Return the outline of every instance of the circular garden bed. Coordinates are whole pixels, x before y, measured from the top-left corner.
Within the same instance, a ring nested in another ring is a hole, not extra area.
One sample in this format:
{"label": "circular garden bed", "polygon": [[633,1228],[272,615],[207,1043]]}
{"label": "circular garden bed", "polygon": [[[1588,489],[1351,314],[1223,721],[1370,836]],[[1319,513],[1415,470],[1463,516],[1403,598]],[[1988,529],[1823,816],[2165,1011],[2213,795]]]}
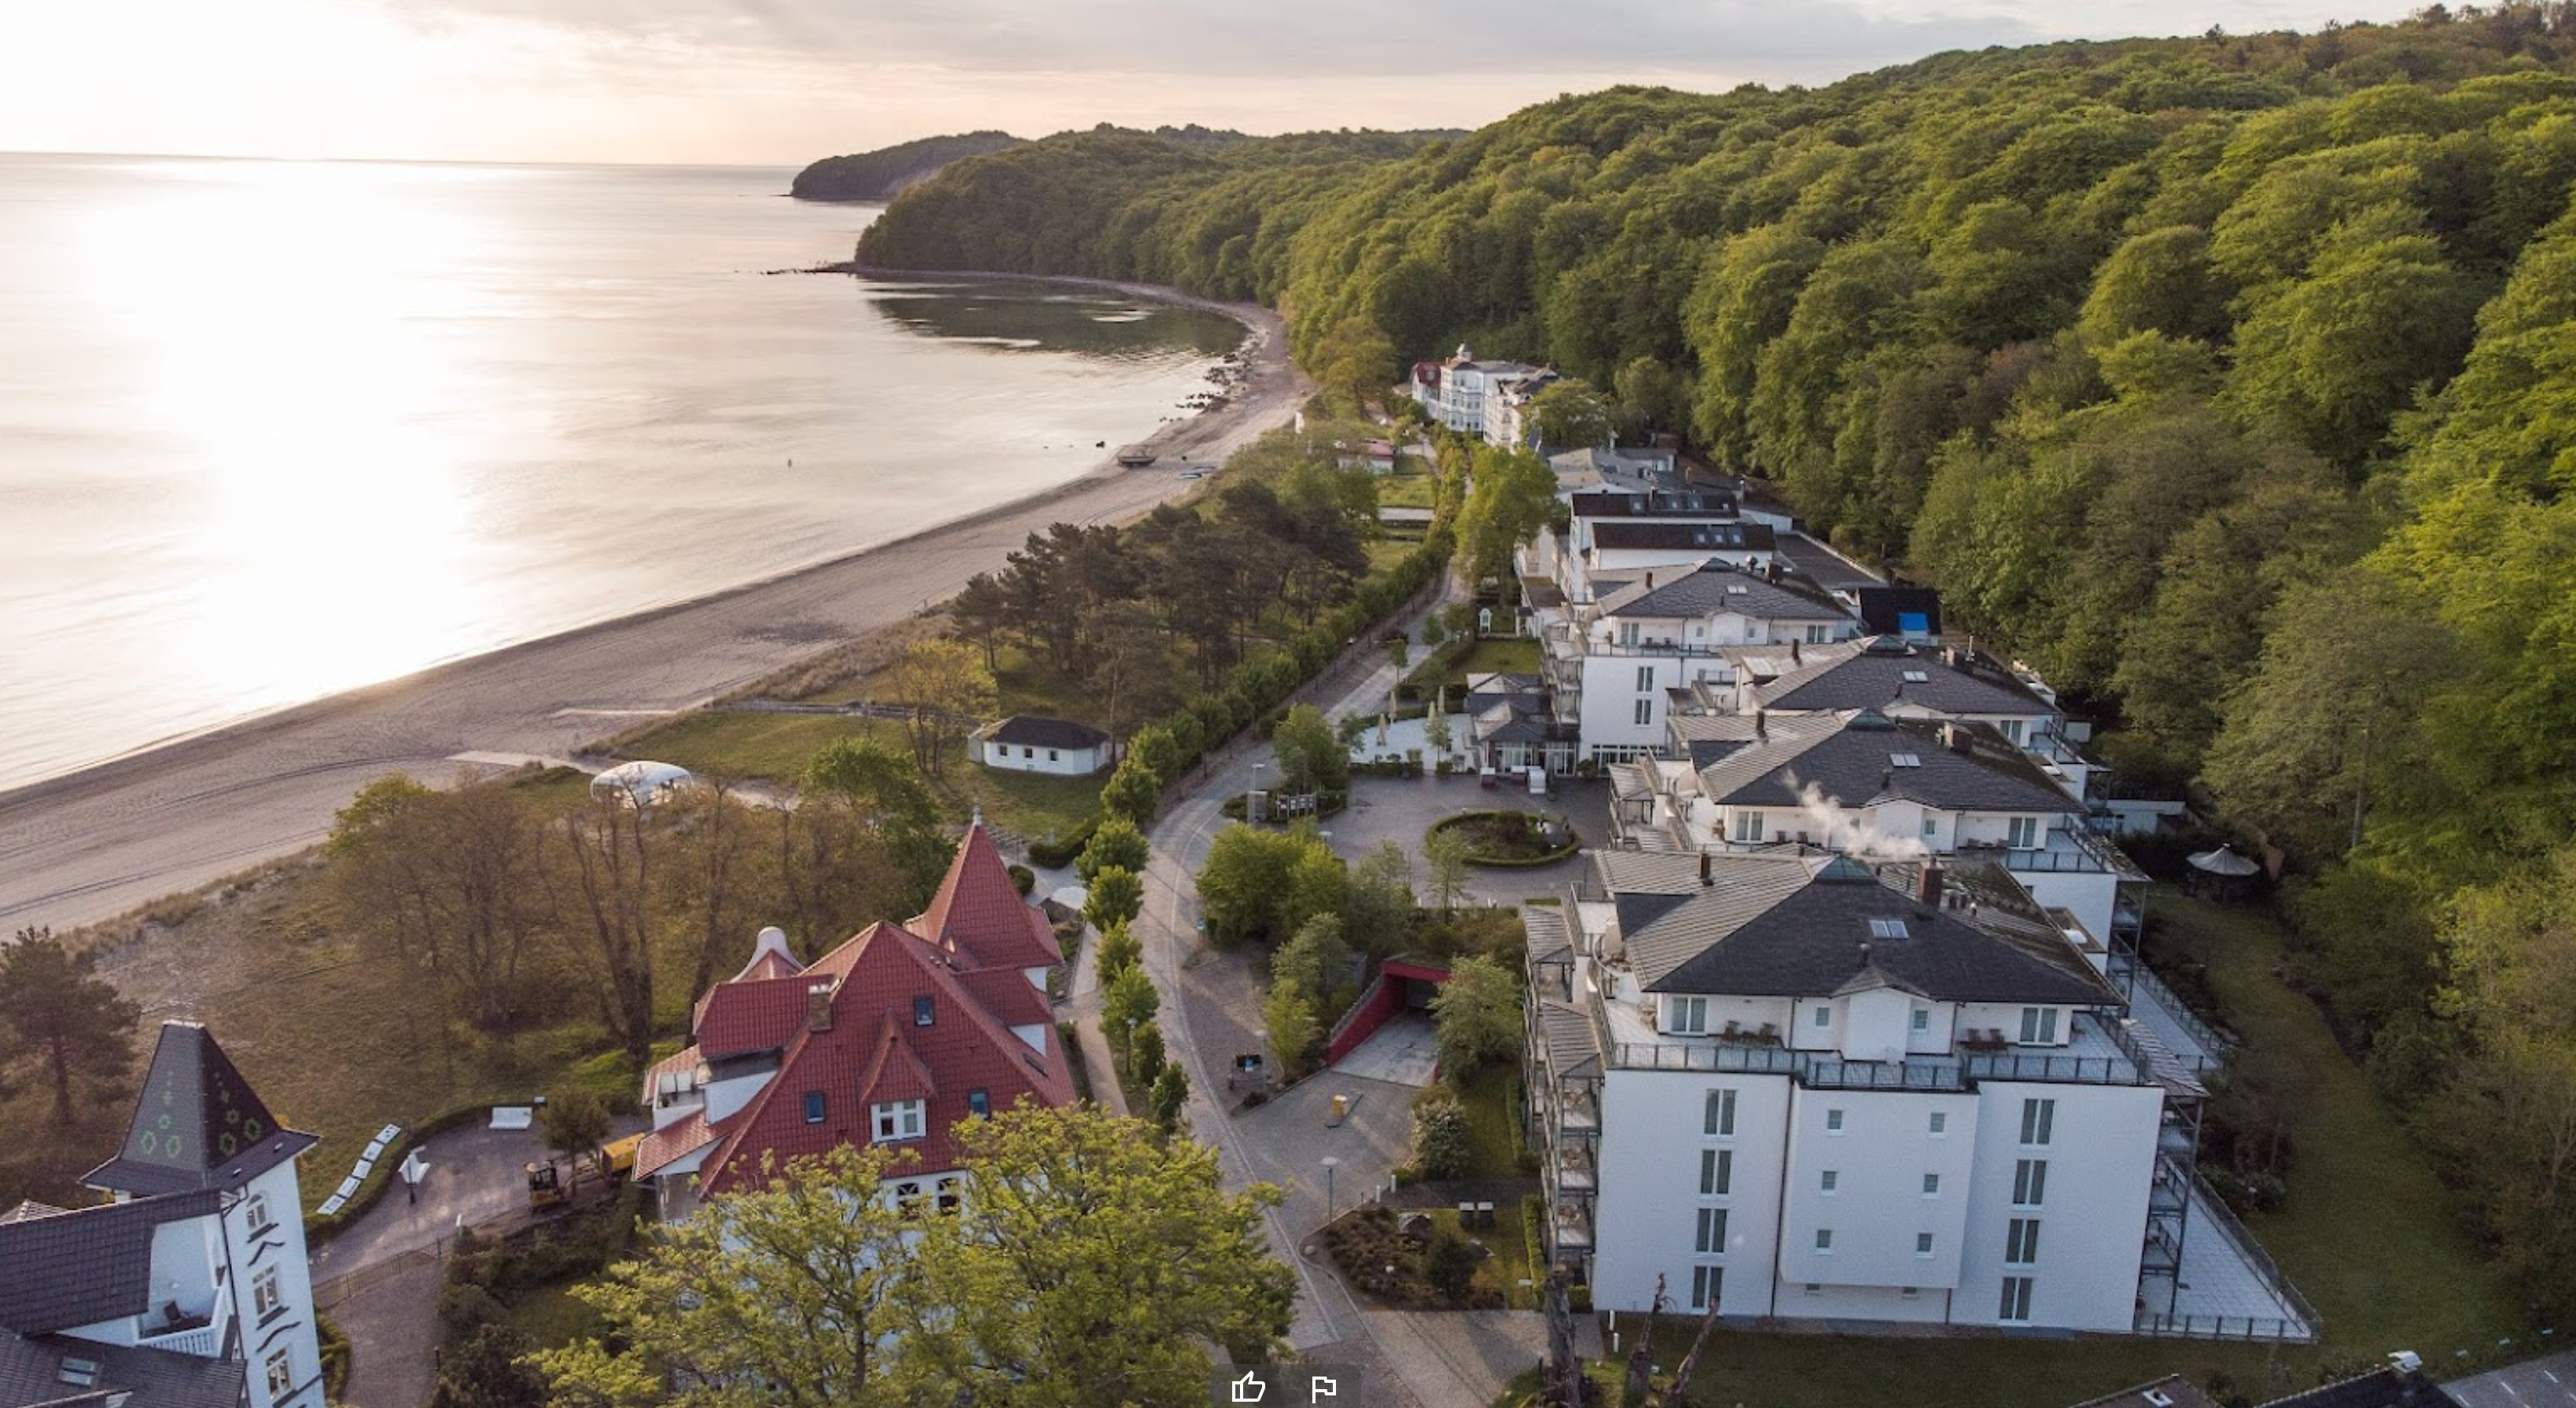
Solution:
{"label": "circular garden bed", "polygon": [[1560,815],[1503,809],[1460,812],[1434,823],[1426,835],[1449,831],[1460,834],[1469,846],[1469,863],[1491,867],[1527,867],[1547,864],[1575,855],[1583,842],[1569,822]]}

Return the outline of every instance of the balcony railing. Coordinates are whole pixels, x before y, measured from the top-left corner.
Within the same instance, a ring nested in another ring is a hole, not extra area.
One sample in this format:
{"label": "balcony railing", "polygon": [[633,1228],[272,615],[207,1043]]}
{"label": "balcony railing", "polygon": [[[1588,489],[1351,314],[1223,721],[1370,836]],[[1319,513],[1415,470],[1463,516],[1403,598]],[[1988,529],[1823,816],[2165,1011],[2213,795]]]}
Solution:
{"label": "balcony railing", "polygon": [[1957,1092],[1984,1081],[2105,1085],[2152,1084],[2152,1073],[2143,1063],[2125,1056],[2084,1056],[2013,1052],[1885,1061],[1852,1060],[1828,1053],[1757,1046],[1668,1042],[1621,1042],[1612,1046],[1611,1064],[1619,1069],[1784,1075],[1811,1089]]}

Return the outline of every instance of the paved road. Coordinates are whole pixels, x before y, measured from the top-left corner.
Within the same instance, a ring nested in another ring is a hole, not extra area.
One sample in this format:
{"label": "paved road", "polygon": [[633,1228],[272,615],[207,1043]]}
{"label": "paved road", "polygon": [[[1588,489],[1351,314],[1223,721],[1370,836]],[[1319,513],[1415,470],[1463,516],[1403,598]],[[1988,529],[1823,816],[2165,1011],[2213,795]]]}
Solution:
{"label": "paved road", "polygon": [[2441,1386],[2465,1408],[2576,1408],[2576,1350],[2518,1364]]}
{"label": "paved road", "polygon": [[697,705],[850,637],[890,624],[945,598],[1053,521],[1107,522],[1134,516],[1186,489],[1176,459],[1216,459],[1287,419],[1310,389],[1287,359],[1283,326],[1275,314],[1243,304],[1224,307],[1250,325],[1245,380],[1227,407],[1168,426],[1154,438],[1166,456],[1162,468],[1100,473],[1054,492],[869,552],[763,583],[490,654],[291,710],[0,795],[0,934],[34,923],[65,927],[106,919],[138,905],[239,871],[321,840],[335,810],[368,781],[398,770],[444,782],[461,753],[560,757],[643,719]]}

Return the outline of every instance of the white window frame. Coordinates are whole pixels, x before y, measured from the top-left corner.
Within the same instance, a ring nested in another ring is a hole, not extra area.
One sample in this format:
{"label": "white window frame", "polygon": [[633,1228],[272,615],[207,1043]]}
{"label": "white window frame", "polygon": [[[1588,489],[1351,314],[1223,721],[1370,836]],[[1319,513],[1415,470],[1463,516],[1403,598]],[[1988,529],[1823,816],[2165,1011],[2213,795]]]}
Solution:
{"label": "white window frame", "polygon": [[2053,1117],[2055,1102],[2054,1098],[2027,1098],[2023,1101],[2019,1140],[2020,1146],[2026,1148],[2042,1148],[2050,1146],[2053,1138]]}
{"label": "white window frame", "polygon": [[1998,1316],[1999,1323],[2012,1324],[2025,1324],[2030,1322],[2030,1311],[2035,1278],[2024,1276],[2003,1277]]}
{"label": "white window frame", "polygon": [[1693,1267],[1692,1294],[1692,1309],[1704,1310],[1722,1298],[1722,1281],[1724,1270],[1723,1266],[1699,1265]]}
{"label": "white window frame", "polygon": [[1656,687],[1656,671],[1652,664],[1637,666],[1636,692],[1640,694],[1650,694]]}
{"label": "white window frame", "polygon": [[1928,1199],[1939,1197],[1941,1175],[1936,1172],[1928,1172],[1922,1175],[1921,1195]]}
{"label": "white window frame", "polygon": [[1739,844],[1759,843],[1762,839],[1765,817],[1763,811],[1739,810],[1735,812],[1735,826],[1733,838]]}
{"label": "white window frame", "polygon": [[1666,994],[1660,1000],[1665,1010],[1667,1033],[1677,1035],[1705,1035],[1707,1031],[1707,1000],[1705,996],[1683,996]]}
{"label": "white window frame", "polygon": [[2011,1205],[2017,1208],[2043,1208],[2048,1165],[2046,1159],[2021,1159],[2016,1161],[2013,1192]]}
{"label": "white window frame", "polygon": [[1697,1210],[1695,1237],[1696,1253],[1712,1255],[1726,1252],[1728,1209],[1721,1207],[1703,1207]]}
{"label": "white window frame", "polygon": [[283,1300],[279,1270],[275,1265],[259,1269],[253,1276],[252,1285],[254,1317],[263,1320],[281,1307]]}
{"label": "white window frame", "polygon": [[1929,1136],[1935,1138],[1946,1138],[1947,1130],[1947,1111],[1934,1111],[1929,1113],[1927,1124]]}
{"label": "white window frame", "polygon": [[1910,1028],[1913,1033],[1928,1033],[1931,1014],[1930,1008],[1918,1007],[1911,1011]]}
{"label": "white window frame", "polygon": [[1829,1029],[1832,1024],[1832,1009],[1830,1004],[1820,1004],[1814,1009],[1814,1019],[1811,1025],[1818,1029]]}
{"label": "white window frame", "polygon": [[1650,726],[1653,722],[1653,700],[1651,696],[1636,699],[1633,714],[1633,725],[1638,726]]}
{"label": "white window frame", "polygon": [[244,1203],[246,1228],[254,1235],[275,1228],[275,1220],[269,1210],[269,1203],[266,1194],[254,1192],[248,1195]]}
{"label": "white window frame", "polygon": [[877,1103],[871,1106],[871,1122],[872,1142],[882,1144],[917,1140],[924,1136],[925,1102],[920,1100]]}
{"label": "white window frame", "polygon": [[1704,1197],[1727,1197],[1731,1191],[1732,1149],[1703,1149],[1701,1158],[1700,1195]]}
{"label": "white window frame", "polygon": [[1835,1196],[1838,1192],[1839,1170],[1827,1169],[1820,1171],[1819,1191],[1823,1196]]}
{"label": "white window frame", "polygon": [[2016,1218],[2009,1219],[2003,1264],[2007,1266],[2024,1267],[2035,1265],[2040,1238],[2040,1218]]}
{"label": "white window frame", "polygon": [[1918,1258],[1928,1259],[1935,1255],[1936,1238],[1934,1232],[1922,1231],[1917,1234],[1915,1254]]}
{"label": "white window frame", "polygon": [[2020,1043],[2024,1044],[2057,1045],[2058,1023],[2058,1009],[2054,1007],[2023,1007],[2021,1011]]}
{"label": "white window frame", "polygon": [[1735,1133],[1737,1094],[1735,1087],[1709,1089],[1704,1104],[1704,1138],[1731,1138]]}
{"label": "white window frame", "polygon": [[1814,1243],[1814,1253],[1820,1255],[1829,1255],[1833,1254],[1834,1231],[1830,1228],[1819,1228],[1815,1230]]}
{"label": "white window frame", "polygon": [[291,1396],[294,1390],[294,1377],[290,1350],[281,1350],[264,1360],[264,1371],[270,1399],[275,1402]]}
{"label": "white window frame", "polygon": [[1845,1112],[1841,1107],[1827,1109],[1825,1126],[1826,1132],[1831,1135],[1839,1135],[1843,1133]]}
{"label": "white window frame", "polygon": [[2039,831],[2038,818],[2024,815],[2009,817],[2007,821],[2007,839],[2006,844],[2008,849],[2037,849]]}

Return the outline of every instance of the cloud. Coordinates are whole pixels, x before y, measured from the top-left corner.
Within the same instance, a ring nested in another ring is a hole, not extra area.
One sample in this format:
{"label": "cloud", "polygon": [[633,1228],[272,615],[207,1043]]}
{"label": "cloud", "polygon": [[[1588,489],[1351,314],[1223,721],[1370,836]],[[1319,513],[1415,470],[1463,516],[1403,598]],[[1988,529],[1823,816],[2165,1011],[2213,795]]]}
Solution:
{"label": "cloud", "polygon": [[1657,71],[1823,79],[1958,47],[2030,41],[2044,32],[2012,13],[1894,15],[1835,0],[1795,5],[1736,0],[1493,0],[1471,7],[1327,0],[1285,5],[1233,6],[1151,0],[950,0],[914,5],[846,0],[407,0],[404,11],[426,22],[449,10],[536,20],[625,37],[788,52],[812,58],[1007,73],[1097,72],[1319,80],[1426,74]]}

